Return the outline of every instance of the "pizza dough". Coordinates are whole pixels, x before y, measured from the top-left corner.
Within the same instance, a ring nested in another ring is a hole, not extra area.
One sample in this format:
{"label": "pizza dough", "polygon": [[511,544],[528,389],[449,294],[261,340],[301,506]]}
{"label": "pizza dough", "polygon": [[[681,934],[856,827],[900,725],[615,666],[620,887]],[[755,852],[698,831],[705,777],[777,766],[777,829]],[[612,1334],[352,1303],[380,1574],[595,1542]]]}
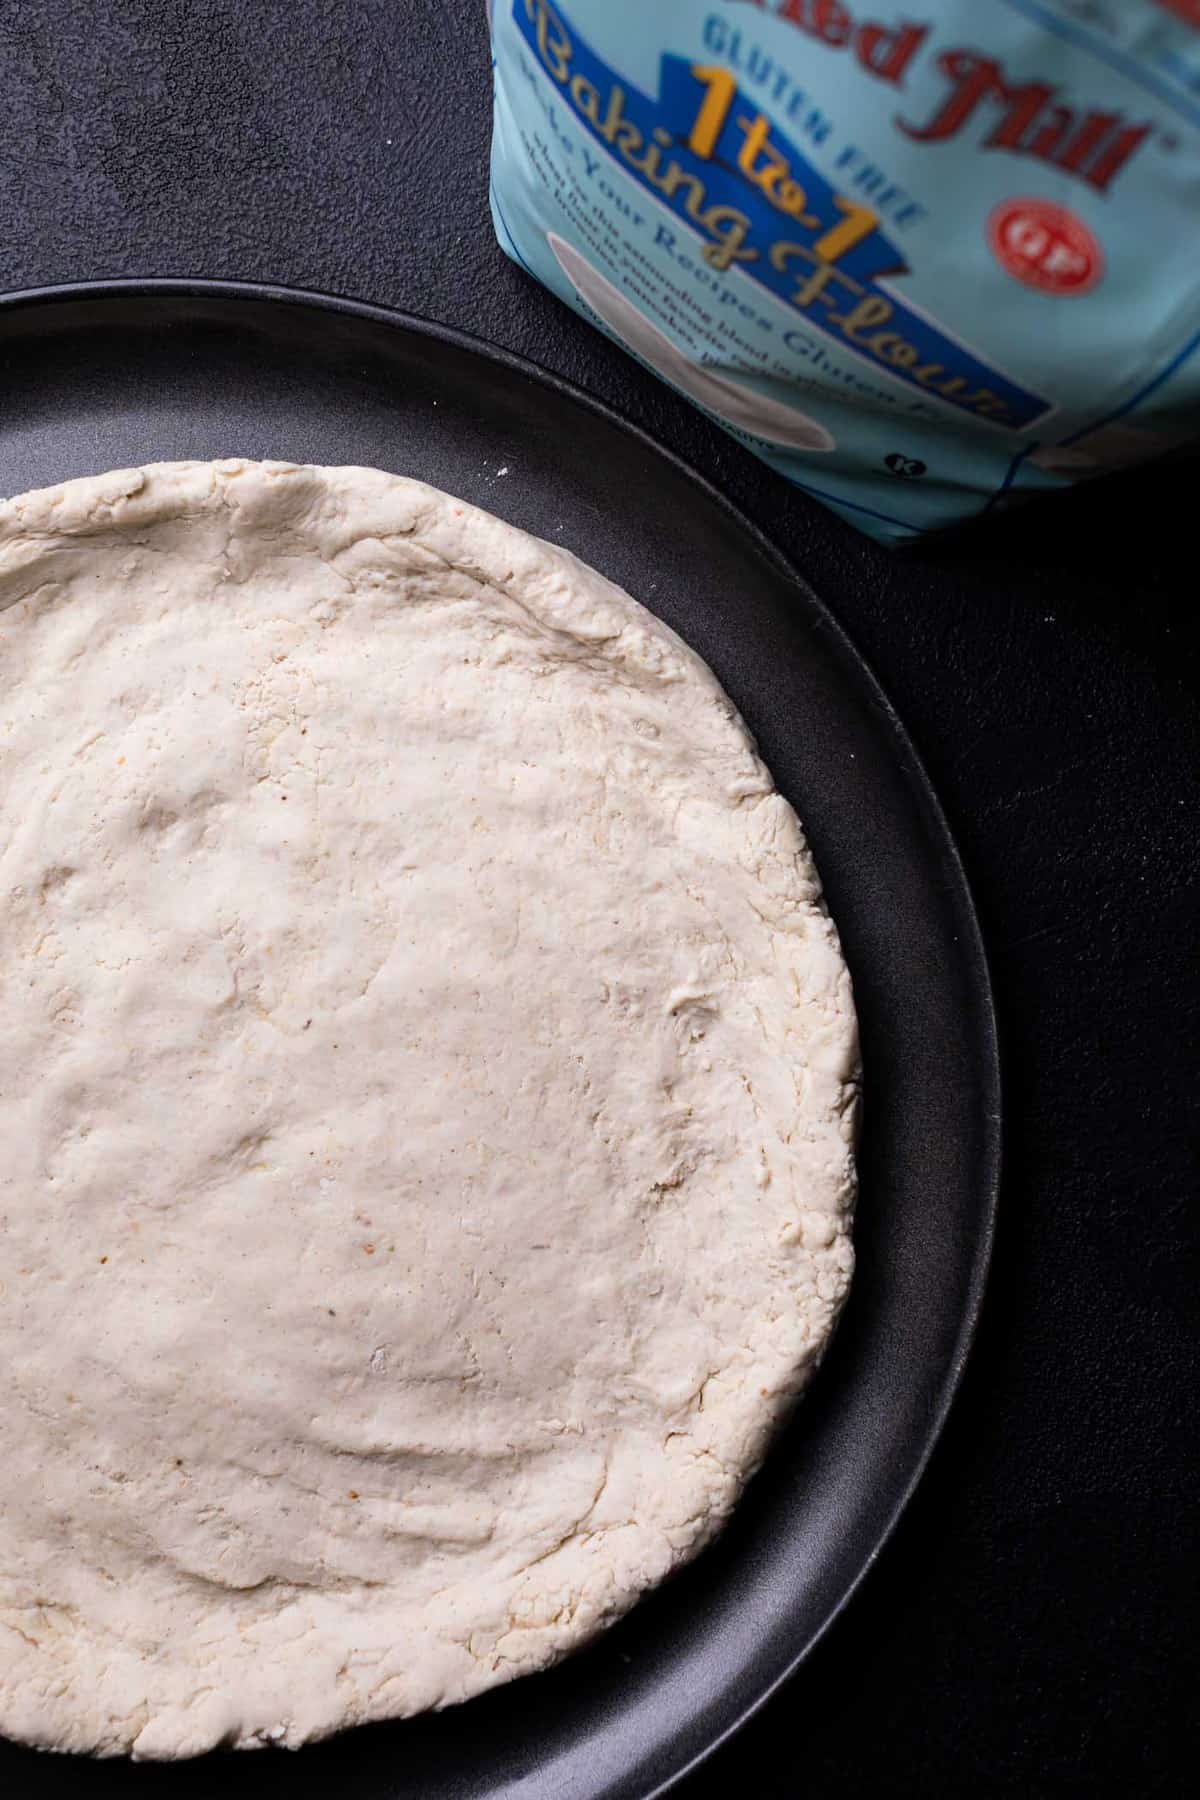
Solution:
{"label": "pizza dough", "polygon": [[373,471],[233,462],[159,465],[65,484],[0,505],[0,1360],[0,1732],[54,1748],[175,1758],[222,1744],[299,1743],[347,1724],[441,1706],[547,1664],[610,1621],[714,1535],[821,1352],[849,1282],[857,1050],[850,984],[798,824],[711,673],[662,623],[573,557],[427,487]]}

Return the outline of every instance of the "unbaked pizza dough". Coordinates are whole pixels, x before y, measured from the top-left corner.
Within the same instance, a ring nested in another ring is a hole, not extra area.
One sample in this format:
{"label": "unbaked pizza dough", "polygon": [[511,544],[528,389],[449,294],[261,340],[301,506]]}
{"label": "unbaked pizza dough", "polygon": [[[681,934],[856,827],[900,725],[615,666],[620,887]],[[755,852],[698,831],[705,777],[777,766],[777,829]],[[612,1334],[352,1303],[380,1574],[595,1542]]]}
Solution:
{"label": "unbaked pizza dough", "polygon": [[850,984],[798,824],[713,675],[664,625],[573,557],[421,484],[375,472],[233,461],[158,465],[69,483],[0,506],[0,1525],[0,1732],[56,1749],[177,1758],[219,1744],[299,1743],[349,1724],[448,1704],[548,1663],[613,1619],[715,1534],[819,1356],[849,1283],[857,1052]]}

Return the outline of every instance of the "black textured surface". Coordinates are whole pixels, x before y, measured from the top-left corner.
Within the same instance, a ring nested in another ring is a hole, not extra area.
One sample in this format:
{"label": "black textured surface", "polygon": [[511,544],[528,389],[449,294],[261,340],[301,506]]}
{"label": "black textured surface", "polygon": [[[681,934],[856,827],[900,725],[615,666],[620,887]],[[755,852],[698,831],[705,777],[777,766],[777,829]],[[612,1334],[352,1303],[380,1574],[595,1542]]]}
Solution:
{"label": "black textured surface", "polygon": [[495,250],[485,209],[489,82],[481,8],[460,0],[257,0],[157,0],[154,5],[27,0],[0,7],[6,106],[0,119],[0,280],[9,288],[103,275],[196,274],[312,285],[398,305],[475,331],[570,376],[678,449],[727,491],[805,569],[876,667],[930,768],[968,862],[994,963],[1007,1068],[1007,1171],[997,1259],[978,1349],[943,1444],[906,1520],[863,1591],[798,1680],[683,1790],[689,1800],[713,1800],[752,1782],[757,1796],[1171,1794],[1191,1698],[1189,1413],[1196,1383],[1194,1102],[1196,846],[1200,814],[1194,578],[1180,571],[1192,532],[1196,461],[1086,492],[898,559],[867,544],[794,493],[525,279]]}

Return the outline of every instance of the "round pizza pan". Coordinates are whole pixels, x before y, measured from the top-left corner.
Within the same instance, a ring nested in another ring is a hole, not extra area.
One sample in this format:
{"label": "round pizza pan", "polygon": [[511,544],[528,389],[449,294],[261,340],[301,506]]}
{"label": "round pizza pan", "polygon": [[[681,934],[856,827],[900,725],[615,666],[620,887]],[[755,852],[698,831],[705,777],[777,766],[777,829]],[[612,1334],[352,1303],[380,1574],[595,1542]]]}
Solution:
{"label": "round pizza pan", "polygon": [[920,1477],[959,1381],[981,1301],[997,1200],[1000,1109],[995,1021],[981,936],[958,855],[927,777],[878,683],[806,580],[703,479],[596,401],[526,362],[428,322],[350,301],[261,286],[168,281],[64,287],[0,298],[0,492],[9,494],[106,469],[156,460],[234,456],[370,465],[424,479],[574,551],[664,617],[711,665],[739,707],[809,835],[854,978],[863,1038],[865,1100],[855,1286],[838,1332],[815,1382],[719,1542],[591,1646],[559,1666],[440,1714],[356,1730],[295,1753],[215,1753],[182,1765],[133,1764],[55,1757],[0,1742],[0,1788],[25,1800],[256,1796],[265,1782],[279,1795],[365,1800],[643,1800],[665,1792],[795,1672],[868,1571]]}

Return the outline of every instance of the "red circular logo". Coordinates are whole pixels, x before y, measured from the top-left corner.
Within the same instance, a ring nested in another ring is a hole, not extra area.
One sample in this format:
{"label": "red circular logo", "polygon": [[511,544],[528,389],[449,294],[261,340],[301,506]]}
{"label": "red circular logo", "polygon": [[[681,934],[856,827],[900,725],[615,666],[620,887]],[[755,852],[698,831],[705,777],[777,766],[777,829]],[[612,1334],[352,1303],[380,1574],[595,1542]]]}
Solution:
{"label": "red circular logo", "polygon": [[1097,239],[1082,220],[1065,208],[1035,197],[1006,201],[994,210],[988,222],[988,243],[1001,265],[1018,280],[1043,292],[1062,295],[1081,294],[1094,286],[1103,273],[1103,256]]}

